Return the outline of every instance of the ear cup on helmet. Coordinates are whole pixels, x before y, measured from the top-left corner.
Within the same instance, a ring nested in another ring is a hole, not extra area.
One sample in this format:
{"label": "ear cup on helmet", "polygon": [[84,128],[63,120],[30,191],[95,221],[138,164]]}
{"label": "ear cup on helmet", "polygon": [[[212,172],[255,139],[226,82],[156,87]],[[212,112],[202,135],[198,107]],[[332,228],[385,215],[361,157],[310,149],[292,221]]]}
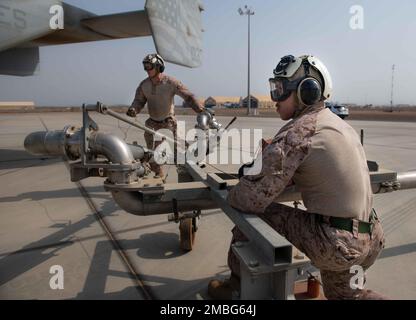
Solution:
{"label": "ear cup on helmet", "polygon": [[299,85],[297,91],[297,96],[300,102],[303,104],[308,106],[313,105],[320,101],[322,96],[322,89],[320,84],[316,79],[312,78],[307,78],[303,80],[302,80]]}
{"label": "ear cup on helmet", "polygon": [[159,54],[155,53],[156,54],[148,54],[143,60],[143,64],[148,63],[149,63],[156,67],[156,68],[159,73],[163,73],[165,69],[165,63],[163,59]]}
{"label": "ear cup on helmet", "polygon": [[163,59],[159,54],[155,54],[156,60],[157,58],[158,71],[161,73],[163,73],[165,69],[165,63]]}

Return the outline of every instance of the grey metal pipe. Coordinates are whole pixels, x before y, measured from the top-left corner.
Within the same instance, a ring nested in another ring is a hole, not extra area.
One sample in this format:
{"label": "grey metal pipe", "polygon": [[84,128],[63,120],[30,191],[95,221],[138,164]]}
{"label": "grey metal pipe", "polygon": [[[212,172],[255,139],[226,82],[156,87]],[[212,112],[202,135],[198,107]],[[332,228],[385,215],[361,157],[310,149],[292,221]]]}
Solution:
{"label": "grey metal pipe", "polygon": [[[24,146],[27,151],[32,154],[37,155],[66,156],[72,160],[76,160],[80,158],[81,154],[81,130],[72,126],[68,126],[63,129],[65,130],[45,131],[35,132],[28,135],[24,141]],[[96,132],[90,135],[88,146],[92,154],[105,156],[108,160],[114,163],[129,164],[135,160],[139,160],[143,158],[145,154],[145,150],[142,146],[131,144],[127,144],[121,139],[115,135]]]}
{"label": "grey metal pipe", "polygon": [[175,140],[169,137],[151,129],[139,123],[130,120],[114,111],[110,110],[107,106],[101,105],[100,113],[101,111],[101,113],[109,115],[130,125],[143,130],[149,133],[155,135],[153,136],[158,137],[161,139],[163,138],[172,143],[176,143]]}
{"label": "grey metal pipe", "polygon": [[[172,213],[173,211],[172,201],[166,200],[148,202],[144,202],[139,192],[119,191],[110,191],[115,202],[125,211],[132,214],[142,216],[162,214]],[[178,200],[177,202],[178,210],[182,212],[197,210],[197,209],[206,210],[218,208],[218,205],[210,197],[192,200]]]}
{"label": "grey metal pipe", "polygon": [[114,135],[101,133],[99,132],[94,132],[89,136],[88,141],[88,146],[93,154],[104,155],[107,159],[113,163],[122,164],[131,164],[135,159],[132,152],[127,144],[120,138]]}
{"label": "grey metal pipe", "polygon": [[59,156],[65,154],[64,144],[64,137],[65,133],[61,130],[57,131],[47,131],[35,132],[31,133],[25,138],[24,142],[24,146],[26,150],[30,153],[34,155],[52,155]]}
{"label": "grey metal pipe", "polygon": [[70,160],[75,160],[79,158],[81,154],[80,139],[80,130],[72,126],[67,126],[62,130],[33,132],[26,137],[24,141],[24,147],[30,154],[38,155],[67,156]]}
{"label": "grey metal pipe", "polygon": [[146,151],[142,146],[135,144],[127,144],[127,145],[130,149],[133,155],[134,159],[139,160],[144,158]]}
{"label": "grey metal pipe", "polygon": [[400,190],[402,190],[416,188],[416,171],[409,171],[407,172],[398,173],[397,176],[397,180],[400,184]]}

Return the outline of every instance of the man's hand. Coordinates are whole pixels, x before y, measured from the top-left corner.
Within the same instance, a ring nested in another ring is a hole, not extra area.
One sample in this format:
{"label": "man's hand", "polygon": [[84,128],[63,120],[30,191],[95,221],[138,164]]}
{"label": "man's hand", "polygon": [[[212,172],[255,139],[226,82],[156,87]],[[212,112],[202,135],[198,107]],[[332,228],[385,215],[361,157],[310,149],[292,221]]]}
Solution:
{"label": "man's hand", "polygon": [[[238,176],[240,180],[245,174],[244,174],[246,169],[247,171],[248,169],[253,167],[255,161],[253,160],[252,162],[244,164],[240,167],[238,171]],[[261,148],[263,152],[265,148],[271,144],[272,140],[273,139],[266,139],[268,140],[262,139],[261,142]]]}
{"label": "man's hand", "polygon": [[273,139],[266,139],[268,140],[262,139],[261,142],[262,146],[262,150],[263,152],[265,148],[271,144],[272,140]]}
{"label": "man's hand", "polygon": [[136,117],[137,113],[135,108],[134,107],[130,107],[127,112],[126,115],[130,117]]}
{"label": "man's hand", "polygon": [[250,163],[243,164],[239,169],[238,172],[238,178],[240,179],[246,174],[244,174],[246,169],[251,168],[252,168],[254,164],[254,160]]}

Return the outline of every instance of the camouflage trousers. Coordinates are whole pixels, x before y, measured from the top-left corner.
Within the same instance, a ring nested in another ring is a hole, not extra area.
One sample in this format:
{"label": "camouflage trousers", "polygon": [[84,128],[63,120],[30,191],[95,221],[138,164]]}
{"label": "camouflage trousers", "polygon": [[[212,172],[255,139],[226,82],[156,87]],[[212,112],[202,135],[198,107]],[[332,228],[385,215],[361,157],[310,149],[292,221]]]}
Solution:
{"label": "camouflage trousers", "polygon": [[[384,234],[379,220],[375,219],[372,234],[359,233],[357,238],[350,232],[331,227],[328,223],[316,221],[316,215],[277,203],[273,203],[259,216],[280,234],[306,255],[314,266],[320,269],[324,293],[327,299],[381,299],[386,298],[372,291],[360,289],[350,285],[354,273],[350,273],[351,267],[360,266],[365,271],[374,263],[384,246]],[[240,276],[240,268],[239,261],[230,247],[228,255],[228,264],[233,274]],[[238,228],[234,226],[232,242],[248,240]]]}
{"label": "camouflage trousers", "polygon": [[[149,118],[145,121],[145,126],[155,131],[163,129],[169,130],[173,133],[173,137],[176,142],[177,132],[177,120],[173,117],[168,117],[163,121],[159,122]],[[154,141],[154,135],[145,131],[144,136],[146,143],[148,149],[155,150],[164,140],[158,141]],[[149,164],[152,171],[157,175],[163,177],[164,175],[162,166],[154,162],[150,162]],[[174,147],[175,156],[176,158],[176,143]]]}

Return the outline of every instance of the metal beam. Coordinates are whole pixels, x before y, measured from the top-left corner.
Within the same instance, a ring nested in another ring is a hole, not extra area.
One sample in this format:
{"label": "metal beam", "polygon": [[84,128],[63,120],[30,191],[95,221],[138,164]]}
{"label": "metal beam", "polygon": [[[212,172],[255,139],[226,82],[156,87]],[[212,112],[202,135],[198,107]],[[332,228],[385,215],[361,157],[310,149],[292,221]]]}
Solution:
{"label": "metal beam", "polygon": [[207,176],[207,183],[210,185],[214,185],[215,187],[215,189],[222,190],[226,189],[227,187],[227,181],[224,180],[214,173],[208,173]]}
{"label": "metal beam", "polygon": [[253,243],[262,254],[267,265],[273,266],[279,264],[288,264],[292,263],[292,244],[279,234],[263,220],[257,216],[243,213],[231,207],[228,203],[226,199],[228,195],[228,191],[222,190],[211,189],[211,196],[213,199],[221,208],[233,222]]}
{"label": "metal beam", "polygon": [[218,189],[218,179],[211,174],[211,180],[207,179],[207,174],[197,165],[186,162],[186,167],[188,171],[195,180],[204,182],[208,186],[210,187],[210,196],[227,215],[253,243],[261,253],[266,263],[271,266],[284,263],[292,263],[292,245],[285,238],[280,235],[258,216],[243,213],[231,207],[227,201],[228,191]]}

